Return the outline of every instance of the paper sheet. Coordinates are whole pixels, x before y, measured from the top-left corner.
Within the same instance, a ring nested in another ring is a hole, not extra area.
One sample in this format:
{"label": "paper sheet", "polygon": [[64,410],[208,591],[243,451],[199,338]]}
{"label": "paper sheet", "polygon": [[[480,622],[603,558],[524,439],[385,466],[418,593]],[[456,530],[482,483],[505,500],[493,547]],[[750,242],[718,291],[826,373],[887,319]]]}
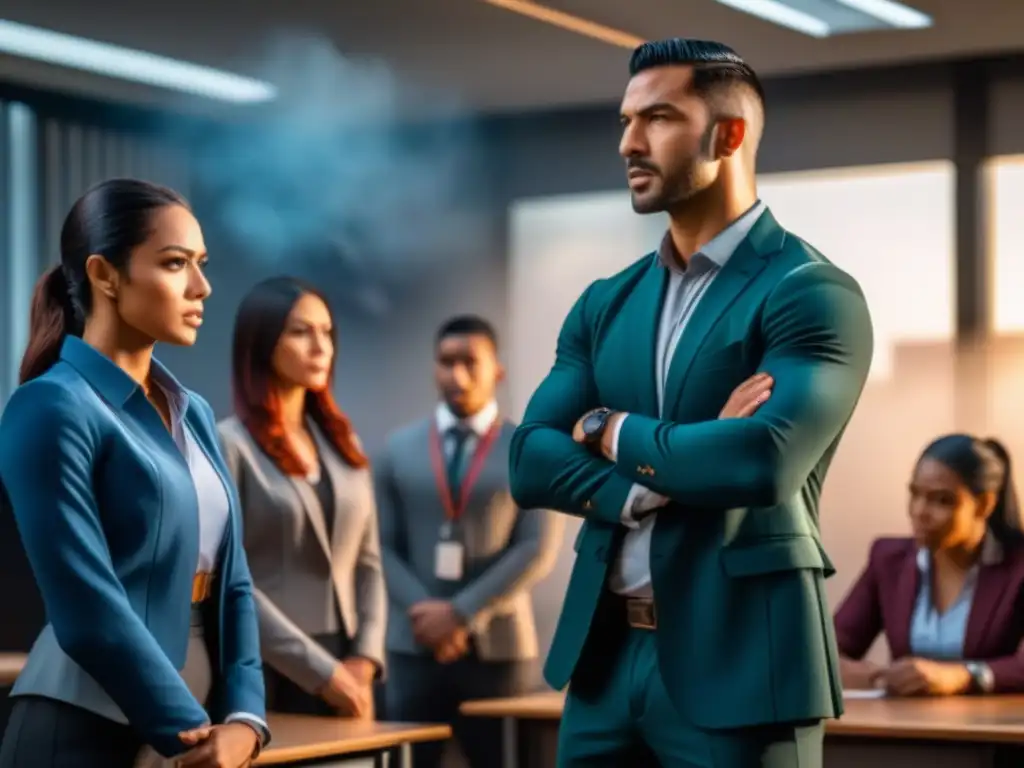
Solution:
{"label": "paper sheet", "polygon": [[879,699],[885,697],[885,689],[844,689],[843,694],[843,699]]}

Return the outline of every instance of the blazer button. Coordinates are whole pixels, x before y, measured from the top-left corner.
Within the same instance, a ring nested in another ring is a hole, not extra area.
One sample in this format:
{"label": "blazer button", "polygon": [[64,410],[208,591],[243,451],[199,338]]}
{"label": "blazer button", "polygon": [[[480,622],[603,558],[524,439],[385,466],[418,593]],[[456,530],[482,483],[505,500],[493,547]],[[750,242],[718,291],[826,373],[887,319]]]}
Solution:
{"label": "blazer button", "polygon": [[593,505],[591,499],[590,501],[589,499],[584,502],[583,507],[584,510],[589,510],[593,509]]}
{"label": "blazer button", "polygon": [[603,562],[606,560],[607,550],[603,545],[595,550],[595,555],[597,559]]}

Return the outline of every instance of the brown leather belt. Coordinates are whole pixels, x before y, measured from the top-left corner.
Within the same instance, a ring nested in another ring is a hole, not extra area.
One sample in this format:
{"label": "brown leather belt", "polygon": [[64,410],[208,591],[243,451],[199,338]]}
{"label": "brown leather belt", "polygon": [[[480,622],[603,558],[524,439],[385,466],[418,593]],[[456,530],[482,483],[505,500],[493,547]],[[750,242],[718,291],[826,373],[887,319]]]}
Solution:
{"label": "brown leather belt", "polygon": [[211,596],[214,577],[214,573],[199,571],[194,576],[192,590],[192,604],[198,604],[203,602]]}
{"label": "brown leather belt", "polygon": [[624,599],[626,620],[628,625],[632,628],[647,630],[656,630],[657,624],[654,601],[650,598],[628,597]]}

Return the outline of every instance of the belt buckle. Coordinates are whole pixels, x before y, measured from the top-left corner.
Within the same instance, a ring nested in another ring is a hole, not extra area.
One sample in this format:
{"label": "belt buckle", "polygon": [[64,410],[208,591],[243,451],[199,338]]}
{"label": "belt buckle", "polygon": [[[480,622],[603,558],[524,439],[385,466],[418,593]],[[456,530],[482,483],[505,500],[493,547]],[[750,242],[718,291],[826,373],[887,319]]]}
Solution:
{"label": "belt buckle", "polygon": [[657,628],[657,623],[655,609],[653,600],[638,598],[627,599],[626,610],[628,625],[634,628],[648,630],[653,630]]}
{"label": "belt buckle", "polygon": [[200,571],[195,574],[193,579],[192,594],[192,603],[197,604],[203,602],[210,596],[212,589],[213,574],[210,572]]}

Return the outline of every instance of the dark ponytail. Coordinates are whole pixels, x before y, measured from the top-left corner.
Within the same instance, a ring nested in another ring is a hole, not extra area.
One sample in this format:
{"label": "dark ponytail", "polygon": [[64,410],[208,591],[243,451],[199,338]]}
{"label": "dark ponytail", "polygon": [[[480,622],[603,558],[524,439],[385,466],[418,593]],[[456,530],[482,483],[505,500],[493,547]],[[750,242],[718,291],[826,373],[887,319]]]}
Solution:
{"label": "dark ponytail", "polygon": [[75,327],[74,309],[63,267],[59,263],[44,273],[35,286],[32,299],[30,313],[29,341],[21,361],[19,372],[19,383],[24,383],[42,374],[54,364],[59,356],[64,337],[69,334],[80,335],[81,330]]}
{"label": "dark ponytail", "polygon": [[41,375],[58,360],[65,335],[82,335],[85,321],[91,310],[92,296],[85,265],[92,255],[102,256],[118,270],[126,270],[131,253],[149,237],[152,214],[158,209],[174,205],[188,208],[187,202],[174,191],[147,182],[130,179],[114,179],[96,184],[77,200],[64,222],[61,233],[61,263],[46,272],[35,286],[31,307],[29,340],[20,365],[19,380],[23,383]]}
{"label": "dark ponytail", "polygon": [[989,526],[995,536],[1002,542],[1024,542],[1024,534],[1021,529],[1021,520],[1019,502],[1012,471],[1011,459],[1008,451],[1001,442],[993,438],[988,438],[981,442],[998,457],[1004,468],[1002,481],[997,490],[997,500],[992,514],[989,519]]}
{"label": "dark ponytail", "polygon": [[1024,544],[1018,497],[1013,479],[1011,458],[1003,443],[991,438],[983,440],[966,434],[952,434],[937,439],[926,448],[921,458],[930,458],[938,461],[954,471],[974,494],[991,493],[996,494],[996,502],[988,521],[989,530],[1004,546]]}

